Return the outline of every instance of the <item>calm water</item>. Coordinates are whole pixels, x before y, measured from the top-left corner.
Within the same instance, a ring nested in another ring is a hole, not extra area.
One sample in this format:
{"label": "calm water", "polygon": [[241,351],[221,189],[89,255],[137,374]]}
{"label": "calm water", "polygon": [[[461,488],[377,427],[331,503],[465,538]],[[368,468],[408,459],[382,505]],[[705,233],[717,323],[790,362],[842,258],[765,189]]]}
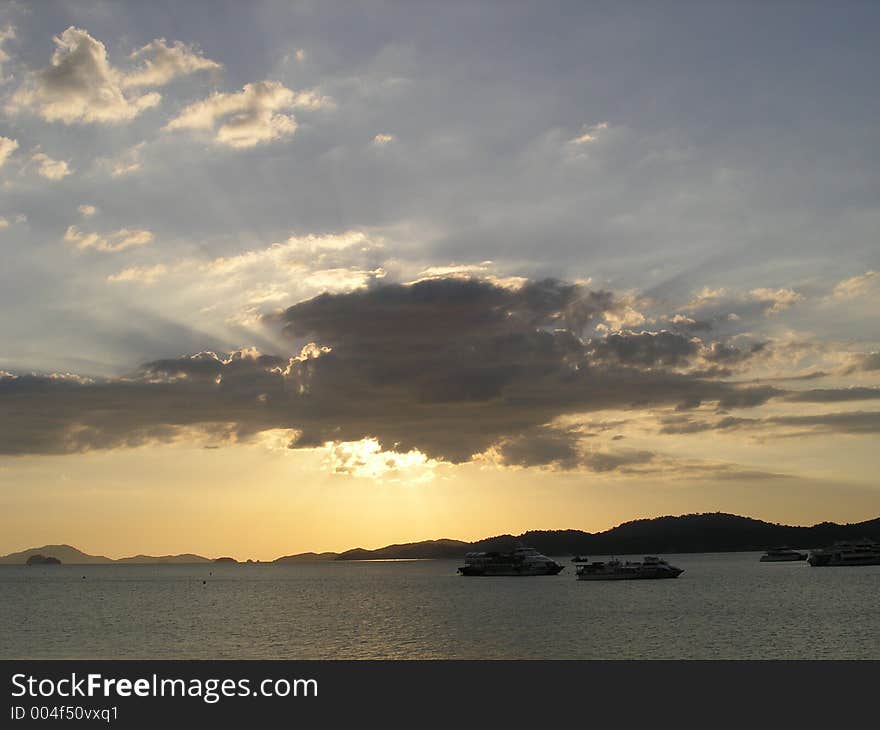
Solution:
{"label": "calm water", "polygon": [[677,580],[622,582],[576,582],[570,562],[560,576],[529,578],[464,578],[456,575],[457,561],[371,562],[338,562],[284,566],[116,566],[0,567],[0,658],[790,658],[880,658],[880,567],[810,569],[806,564],[760,564],[756,553],[671,556],[669,561],[687,571]]}

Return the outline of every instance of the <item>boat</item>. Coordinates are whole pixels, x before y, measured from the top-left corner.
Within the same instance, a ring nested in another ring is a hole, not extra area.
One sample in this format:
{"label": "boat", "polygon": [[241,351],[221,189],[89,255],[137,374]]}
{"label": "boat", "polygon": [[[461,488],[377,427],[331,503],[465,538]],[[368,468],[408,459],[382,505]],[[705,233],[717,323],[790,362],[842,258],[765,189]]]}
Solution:
{"label": "boat", "polygon": [[614,558],[608,561],[596,561],[578,566],[576,573],[577,580],[631,580],[676,578],[684,571],[655,556],[646,556],[642,562],[632,561],[622,562]]}
{"label": "boat", "polygon": [[865,539],[853,542],[838,542],[830,547],[812,551],[808,559],[809,564],[814,567],[864,566],[880,565],[880,544],[870,540]]}
{"label": "boat", "polygon": [[760,562],[783,562],[802,561],[808,558],[806,553],[796,551],[786,547],[768,549],[765,554],[760,558]]}
{"label": "boat", "polygon": [[572,557],[571,562],[576,563],[588,563],[589,561],[589,557],[577,555],[576,555]]}
{"label": "boat", "polygon": [[465,555],[465,565],[457,570],[464,576],[526,576],[555,575],[563,570],[564,566],[534,549],[526,547],[518,547],[511,552],[470,552]]}

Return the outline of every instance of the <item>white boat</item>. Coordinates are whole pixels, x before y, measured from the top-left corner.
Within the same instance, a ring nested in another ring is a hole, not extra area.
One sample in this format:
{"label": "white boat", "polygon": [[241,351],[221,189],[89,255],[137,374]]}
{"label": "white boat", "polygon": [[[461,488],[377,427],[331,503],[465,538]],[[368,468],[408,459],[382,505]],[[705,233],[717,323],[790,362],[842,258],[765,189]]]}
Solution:
{"label": "white boat", "polygon": [[783,547],[768,550],[760,559],[760,562],[785,562],[802,561],[807,559],[807,554]]}
{"label": "white boat", "polygon": [[578,566],[576,573],[577,580],[593,581],[598,580],[632,580],[676,578],[684,571],[655,556],[646,556],[642,562],[630,561],[623,562],[613,558],[608,561],[596,561]]}
{"label": "white boat", "polygon": [[532,548],[519,547],[510,552],[470,552],[465,555],[465,566],[458,568],[458,572],[465,576],[526,576],[555,575],[562,571],[564,566]]}
{"label": "white boat", "polygon": [[839,542],[830,547],[812,551],[808,559],[809,564],[814,567],[867,566],[880,565],[880,544],[867,539],[854,542]]}

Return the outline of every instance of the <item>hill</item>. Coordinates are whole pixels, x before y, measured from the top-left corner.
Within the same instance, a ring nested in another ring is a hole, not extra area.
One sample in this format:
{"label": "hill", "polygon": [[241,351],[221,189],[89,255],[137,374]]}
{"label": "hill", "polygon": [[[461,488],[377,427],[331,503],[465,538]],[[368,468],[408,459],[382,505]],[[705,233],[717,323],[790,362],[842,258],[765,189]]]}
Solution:
{"label": "hill", "polygon": [[295,554],[280,557],[271,562],[280,564],[304,562],[316,562],[336,559],[339,554],[334,552],[323,552],[321,553],[311,552]]}
{"label": "hill", "polygon": [[396,544],[373,550],[357,548],[346,551],[337,556],[335,560],[377,560],[400,559],[431,559],[460,557],[463,553],[472,548],[470,543],[449,539],[439,539],[412,543]]}
{"label": "hill", "polygon": [[182,564],[205,563],[212,562],[210,559],[196,554],[187,553],[183,554],[159,556],[139,555],[122,558],[112,562],[132,564]]}
{"label": "hill", "polygon": [[115,562],[104,556],[97,556],[89,555],[69,545],[63,544],[61,545],[47,545],[40,547],[32,548],[0,557],[0,564],[25,564],[32,555],[40,555],[57,558],[64,564],[102,564]]}
{"label": "hill", "polygon": [[[725,513],[703,513],[629,521],[605,531],[594,533],[577,530],[535,530],[516,535],[499,535],[472,542],[444,538],[410,543],[394,544],[376,549],[355,548],[342,552],[308,552],[282,556],[271,562],[281,564],[335,560],[456,559],[470,551],[508,551],[520,543],[550,555],[628,555],[763,550],[784,545],[805,549],[828,546],[836,541],[868,538],[880,542],[880,518],[852,524],[821,523],[808,527],[783,525]],[[194,554],[155,556],[139,555],[115,560],[102,556],[89,555],[69,545],[45,545],[0,557],[0,564],[24,565],[31,556],[38,555],[56,558],[65,564],[113,564],[207,563],[216,561]],[[217,558],[222,562],[234,562],[233,558]]]}
{"label": "hill", "polygon": [[838,540],[850,540],[864,537],[880,541],[880,518],[863,522],[843,525],[827,522],[808,527],[782,525],[724,513],[706,513],[629,521],[603,532],[593,533],[576,530],[529,531],[519,535],[499,535],[470,543],[452,540],[435,540],[389,546],[375,550],[356,549],[341,553],[336,560],[455,558],[471,550],[508,550],[520,543],[550,555],[658,554],[684,552],[716,552],[762,550],[775,546],[786,545],[804,548],[815,548],[829,545]]}

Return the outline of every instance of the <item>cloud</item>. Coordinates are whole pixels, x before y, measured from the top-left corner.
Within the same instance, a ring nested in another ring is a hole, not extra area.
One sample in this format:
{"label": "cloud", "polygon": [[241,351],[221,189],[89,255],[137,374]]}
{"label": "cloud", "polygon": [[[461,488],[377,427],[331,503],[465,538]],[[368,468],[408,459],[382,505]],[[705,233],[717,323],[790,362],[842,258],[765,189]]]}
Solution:
{"label": "cloud", "polygon": [[79,123],[115,124],[129,121],[160,102],[160,94],[153,92],[144,94],[126,93],[123,88],[124,76],[110,64],[104,44],[94,38],[85,30],[71,26],[53,39],[55,49],[49,66],[30,74],[24,84],[14,93],[7,109],[12,112],[31,111],[47,121],[60,121],[66,124]]}
{"label": "cloud", "polygon": [[569,140],[569,144],[580,146],[590,144],[596,141],[600,133],[605,130],[610,126],[607,122],[603,122],[590,126],[583,127],[579,135]]}
{"label": "cloud", "polygon": [[94,205],[86,204],[82,204],[78,206],[78,210],[80,214],[83,218],[89,218],[93,216],[97,213],[97,209]]}
{"label": "cloud", "polygon": [[[239,440],[253,439],[267,429],[295,429],[299,435],[292,448],[323,448],[327,445],[375,440],[382,451],[403,455],[417,452],[427,459],[465,462],[499,444],[510,463],[567,463],[572,451],[542,428],[562,415],[713,401],[728,407],[753,407],[785,392],[770,388],[746,388],[665,370],[624,368],[595,358],[578,334],[616,304],[612,294],[554,280],[530,281],[515,289],[483,281],[452,278],[424,280],[410,285],[377,283],[359,291],[321,295],[288,308],[264,321],[282,330],[299,356],[275,356],[248,349],[227,355],[208,353],[151,362],[126,377],[83,383],[26,375],[0,381],[0,450],[4,453],[60,453],[176,439],[184,428],[223,432]],[[584,453],[579,463],[589,469],[632,468],[650,458],[641,452]],[[531,445],[517,438],[530,435],[544,439]],[[86,237],[74,231],[73,242],[80,244]]]}
{"label": "cloud", "polygon": [[500,465],[526,468],[539,467],[555,470],[567,470],[584,469],[597,472],[627,471],[634,467],[647,465],[655,459],[656,454],[650,451],[633,449],[607,449],[583,446],[584,434],[575,428],[557,428],[550,426],[541,426],[500,442],[490,449],[486,456]]}
{"label": "cloud", "polygon": [[825,433],[851,434],[855,435],[880,433],[880,412],[854,411],[822,414],[818,415],[784,416],[763,419],[766,423],[797,428],[799,436],[802,432],[810,433],[814,435]]}
{"label": "cloud", "polygon": [[774,290],[767,288],[759,288],[751,291],[749,295],[752,300],[759,303],[762,306],[764,315],[775,314],[785,310],[797,303],[804,301],[803,295],[791,289],[783,288]]}
{"label": "cloud", "polygon": [[31,161],[36,164],[36,171],[40,176],[53,181],[58,181],[71,174],[72,172],[67,162],[62,160],[56,160],[41,152],[37,152],[31,156]]}
{"label": "cloud", "polygon": [[583,461],[591,470],[599,472],[622,471],[626,472],[632,467],[648,464],[656,458],[656,453],[645,450],[623,450],[614,452],[598,451],[589,452]]}
{"label": "cloud", "polygon": [[189,105],[165,126],[165,131],[192,130],[214,133],[214,142],[236,148],[246,148],[278,140],[293,134],[298,126],[293,114],[282,114],[277,112],[299,107],[313,109],[330,105],[330,100],[308,91],[297,93],[276,81],[262,81],[245,85],[241,91],[236,93],[215,93],[206,99]]}
{"label": "cloud", "polygon": [[743,348],[727,343],[717,341],[710,344],[702,353],[702,357],[710,363],[728,365],[738,364],[756,355],[765,351],[768,345],[768,342],[757,342]]}
{"label": "cloud", "polygon": [[568,470],[575,468],[583,462],[583,455],[578,443],[580,436],[574,429],[560,429],[545,427],[540,427],[503,440],[494,447],[494,454],[501,465],[508,466],[531,467],[537,466]]}
{"label": "cloud", "polygon": [[134,88],[148,86],[163,86],[177,77],[203,71],[219,72],[222,68],[221,64],[203,56],[201,52],[190,45],[177,41],[169,46],[164,38],[158,38],[131,54],[130,58],[135,61],[142,60],[142,65],[137,69],[125,75],[122,81],[123,88]]}
{"label": "cloud", "polygon": [[15,29],[12,25],[7,25],[0,30],[0,84],[5,83],[9,80],[3,74],[3,64],[10,60],[9,56],[6,52],[3,47],[6,41],[13,39],[16,35]]}
{"label": "cloud", "polygon": [[404,480],[409,484],[424,482],[433,477],[433,471],[438,465],[438,461],[428,458],[416,449],[403,453],[393,450],[384,450],[376,439],[367,438],[354,442],[329,443],[327,463],[332,473],[362,478],[381,479],[388,481],[399,481]]}
{"label": "cloud", "polygon": [[680,307],[681,311],[666,320],[675,322],[683,329],[687,329],[688,319],[694,323],[690,328],[693,332],[697,329],[707,330],[714,329],[734,323],[740,326],[744,323],[776,315],[806,300],[801,293],[789,288],[757,288],[745,293],[733,293],[724,288],[716,288],[704,287],[693,296],[690,301]]}
{"label": "cloud", "polygon": [[603,338],[591,340],[589,344],[589,351],[592,358],[607,363],[650,368],[655,366],[668,367],[679,367],[687,364],[700,352],[701,340],[665,331],[655,332],[644,331],[640,332],[623,331],[610,333]]}
{"label": "cloud", "polygon": [[880,388],[862,387],[847,387],[849,388],[825,389],[814,389],[794,392],[787,396],[786,400],[794,402],[801,402],[824,403],[875,399],[880,398]]}
{"label": "cloud", "polygon": [[671,316],[665,315],[661,316],[661,319],[670,323],[674,328],[690,332],[702,332],[712,330],[712,322],[699,321],[685,315],[679,314]]}
{"label": "cloud", "polygon": [[142,168],[142,160],[141,156],[146,143],[141,142],[124,151],[114,158],[100,158],[97,162],[98,166],[108,171],[112,177],[122,177],[136,172]]}
{"label": "cloud", "polygon": [[[714,421],[697,420],[689,417],[670,417],[664,420],[660,432],[664,434],[689,434],[710,431],[721,431],[741,429],[762,429],[777,437],[810,436],[832,434],[866,435],[880,432],[880,412],[853,411],[832,413],[799,415],[774,416],[762,418],[725,417]],[[822,400],[818,399],[814,402],[833,402],[833,399]]]}
{"label": "cloud", "polygon": [[880,370],[880,352],[872,352],[864,355],[860,364],[862,370],[869,371]]}
{"label": "cloud", "polygon": [[869,270],[863,274],[857,275],[839,282],[834,288],[832,292],[832,297],[836,299],[848,300],[865,295],[874,290],[878,282],[880,282],[880,272]]}
{"label": "cloud", "polygon": [[115,253],[130,248],[150,244],[154,239],[154,235],[151,231],[143,229],[130,229],[124,228],[108,234],[90,233],[81,232],[76,226],[70,225],[65,233],[64,240],[75,245],[77,249],[82,250],[92,249],[103,252]]}
{"label": "cloud", "polygon": [[705,344],[699,337],[665,330],[632,332],[628,330],[621,330],[591,339],[587,344],[587,350],[593,360],[607,364],[635,368],[683,368],[695,365],[701,368],[695,375],[719,377],[733,373],[730,367],[743,364],[766,349],[767,342],[759,342],[743,347],[720,341]]}
{"label": "cloud", "polygon": [[0,136],[0,167],[2,167],[13,153],[19,147],[19,143],[14,139],[6,137]]}
{"label": "cloud", "polygon": [[107,277],[107,281],[113,283],[138,283],[146,285],[152,285],[167,273],[167,267],[161,264],[158,264],[150,267],[129,267]]}

